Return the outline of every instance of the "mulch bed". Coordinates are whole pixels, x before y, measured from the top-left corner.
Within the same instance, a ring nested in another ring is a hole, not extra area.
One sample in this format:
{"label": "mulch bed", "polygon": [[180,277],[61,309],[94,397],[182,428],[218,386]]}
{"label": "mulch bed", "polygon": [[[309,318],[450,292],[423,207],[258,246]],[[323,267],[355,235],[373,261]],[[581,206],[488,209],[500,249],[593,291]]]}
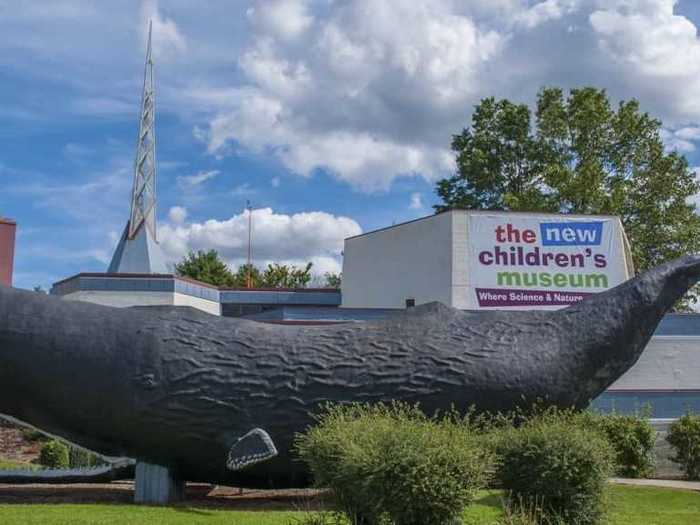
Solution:
{"label": "mulch bed", "polygon": [[34,460],[38,457],[42,444],[40,441],[30,442],[27,441],[19,428],[8,426],[0,426],[0,458],[12,461],[28,463]]}
{"label": "mulch bed", "polygon": [[[323,492],[313,489],[261,490],[253,489],[244,489],[195,483],[188,483],[186,489],[186,500],[176,505],[183,506],[226,508],[241,510],[309,510],[320,508],[323,502]],[[20,485],[0,484],[0,504],[38,504],[79,503],[122,504],[133,503],[134,490],[133,482],[121,481],[105,484],[41,485],[43,484]]]}

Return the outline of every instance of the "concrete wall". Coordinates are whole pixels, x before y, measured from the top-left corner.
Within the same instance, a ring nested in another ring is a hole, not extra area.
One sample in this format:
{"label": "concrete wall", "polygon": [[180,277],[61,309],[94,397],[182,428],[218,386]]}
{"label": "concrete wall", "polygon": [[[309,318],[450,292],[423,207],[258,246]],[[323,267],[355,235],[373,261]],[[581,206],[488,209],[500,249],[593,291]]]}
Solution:
{"label": "concrete wall", "polygon": [[615,391],[636,391],[645,390],[662,391],[695,390],[700,391],[700,337],[684,336],[654,336],[635,365],[608,389]]}
{"label": "concrete wall", "polygon": [[189,306],[203,311],[213,315],[221,315],[221,305],[219,302],[215,302],[185,294],[175,293],[174,296],[174,305],[179,306]]}
{"label": "concrete wall", "polygon": [[452,299],[450,304],[456,308],[465,309],[474,308],[471,304],[471,294],[469,268],[469,243],[467,211],[456,210],[450,213],[452,219],[453,241],[451,283],[451,293]]}
{"label": "concrete wall", "polygon": [[144,306],[151,306],[174,305],[174,293],[170,292],[126,292],[104,291],[79,291],[62,296],[64,300],[77,300],[106,306],[119,307]]}
{"label": "concrete wall", "polygon": [[700,412],[700,337],[684,335],[680,336],[655,335],[651,340],[636,364],[607,390],[592,402],[592,406],[596,409],[605,412],[632,413],[651,410],[650,416],[654,418],[678,418],[689,411]]}
{"label": "concrete wall", "polygon": [[413,298],[416,305],[433,301],[440,301],[446,304],[452,304],[451,280],[452,276],[452,239],[453,213],[444,213],[345,240],[342,288],[342,307],[404,308],[406,299]]}
{"label": "concrete wall", "polygon": [[12,286],[13,269],[16,226],[14,222],[0,218],[0,283],[8,286]]}
{"label": "concrete wall", "polygon": [[127,292],[111,291],[78,291],[62,296],[67,300],[76,300],[114,307],[149,306],[173,305],[178,306],[190,306],[214,315],[220,315],[220,303],[183,294],[170,292],[145,292],[131,291]]}

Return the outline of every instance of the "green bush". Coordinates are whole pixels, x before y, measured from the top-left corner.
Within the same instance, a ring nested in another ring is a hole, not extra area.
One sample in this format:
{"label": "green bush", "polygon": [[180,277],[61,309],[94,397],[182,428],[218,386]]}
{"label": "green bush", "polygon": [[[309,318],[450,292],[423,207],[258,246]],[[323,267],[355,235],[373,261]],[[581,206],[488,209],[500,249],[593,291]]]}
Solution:
{"label": "green bush", "polygon": [[70,447],[69,456],[69,463],[71,468],[86,468],[98,466],[104,464],[104,461],[97,455],[87,450],[74,446]]}
{"label": "green bush", "polygon": [[654,448],[656,439],[656,432],[647,418],[643,415],[593,414],[584,415],[584,421],[590,421],[595,428],[599,429],[613,447],[615,454],[616,474],[623,477],[634,478],[643,478],[650,477],[654,474],[655,466]]}
{"label": "green bush", "polygon": [[25,440],[30,442],[41,441],[43,442],[50,441],[51,438],[37,430],[30,427],[22,427],[20,431],[22,435]]}
{"label": "green bush", "polygon": [[454,416],[428,418],[418,408],[399,403],[391,405],[328,405],[316,425],[297,437],[296,450],[309,467],[318,486],[330,488],[338,508],[343,509],[352,524],[441,525],[457,521],[465,506],[472,501],[477,491],[485,486],[493,456],[479,445],[479,438],[465,421]]}
{"label": "green bush", "polygon": [[583,425],[581,417],[572,412],[551,411],[535,416],[518,427],[499,431],[495,441],[500,463],[498,471],[498,476],[511,501],[525,508],[537,507],[544,523],[565,523],[573,525],[587,525],[599,523],[604,518],[607,480],[614,468],[614,452],[611,446],[598,430]]}
{"label": "green bush", "polygon": [[69,467],[69,450],[66,445],[56,440],[52,440],[42,446],[40,451],[39,462],[42,465],[48,468],[60,469]]}
{"label": "green bush", "polygon": [[686,414],[671,424],[669,430],[666,440],[673,448],[675,452],[675,456],[671,458],[675,462],[679,463],[687,478],[691,480],[696,480],[700,479],[700,416],[692,414]]}

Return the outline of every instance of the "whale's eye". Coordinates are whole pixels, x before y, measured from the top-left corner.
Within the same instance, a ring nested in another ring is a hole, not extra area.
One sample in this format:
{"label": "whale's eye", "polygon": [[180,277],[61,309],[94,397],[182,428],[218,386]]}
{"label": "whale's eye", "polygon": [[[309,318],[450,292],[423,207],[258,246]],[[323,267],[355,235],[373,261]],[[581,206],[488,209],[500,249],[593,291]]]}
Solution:
{"label": "whale's eye", "polygon": [[139,383],[144,387],[150,389],[157,387],[157,382],[155,376],[152,372],[148,374],[142,374],[136,378],[138,383]]}

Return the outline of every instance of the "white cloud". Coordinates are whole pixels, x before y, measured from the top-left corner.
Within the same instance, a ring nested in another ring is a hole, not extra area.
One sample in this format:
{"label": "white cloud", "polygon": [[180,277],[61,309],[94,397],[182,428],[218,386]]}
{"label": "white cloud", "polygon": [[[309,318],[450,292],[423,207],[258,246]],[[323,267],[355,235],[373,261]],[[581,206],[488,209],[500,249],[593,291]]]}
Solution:
{"label": "white cloud", "polygon": [[230,195],[236,197],[244,197],[253,195],[258,192],[248,183],[244,183],[235,187],[231,190]]}
{"label": "white cloud", "polygon": [[170,208],[168,214],[168,218],[170,222],[176,225],[180,225],[184,223],[188,215],[187,208],[179,206],[174,206]]}
{"label": "white cloud", "polygon": [[[253,209],[252,218],[253,255],[257,265],[264,265],[273,262],[301,265],[308,261],[314,262],[314,272],[339,271],[339,261],[344,238],[362,233],[360,226],[352,219],[323,212],[304,212],[290,215],[276,213],[270,208]],[[173,261],[177,261],[190,250],[215,249],[234,267],[246,261],[248,237],[248,213],[244,212],[225,220],[208,220],[204,222],[180,223],[173,221],[161,225],[159,229],[160,242],[167,256]]]}
{"label": "white cloud", "polygon": [[573,10],[579,2],[576,0],[546,0],[535,4],[529,8],[515,15],[516,22],[523,25],[526,29],[531,29],[545,22],[552,20],[557,20]]}
{"label": "white cloud", "polygon": [[[243,148],[257,154],[272,154],[293,172],[308,177],[317,169],[323,169],[365,191],[386,190],[396,176],[419,175],[432,180],[454,169],[446,138],[455,130],[459,111],[465,111],[478,89],[478,68],[497,55],[506,39],[496,31],[478,27],[470,17],[454,9],[449,2],[394,2],[364,0],[347,4],[329,4],[323,16],[286,16],[282,25],[276,14],[271,18],[274,6],[257,4],[249,14],[253,33],[250,46],[241,54],[239,64],[247,82],[233,89],[199,89],[189,93],[200,105],[217,108],[206,132],[197,134],[207,141],[209,152],[220,155]],[[302,14],[304,2],[281,2]],[[421,125],[431,119],[444,121],[426,131]],[[300,42],[292,46],[288,41],[292,36]],[[306,31],[312,23],[315,31]]]}
{"label": "white cloud", "polygon": [[221,173],[217,170],[211,170],[209,171],[200,171],[194,175],[184,176],[177,176],[177,182],[181,188],[185,188],[198,186],[215,177]]}
{"label": "white cloud", "polygon": [[424,205],[422,201],[422,196],[420,193],[416,192],[412,193],[410,198],[409,209],[416,210],[423,209]]}
{"label": "white cloud", "polygon": [[143,1],[141,13],[117,3],[84,6],[77,1],[57,0],[46,5],[29,2],[5,12],[0,24],[0,67],[31,81],[26,85],[55,85],[64,88],[66,104],[42,105],[40,96],[11,99],[0,112],[47,118],[57,112],[114,118],[136,114],[141,77],[139,50],[145,36],[133,29],[149,17],[154,19],[154,43],[157,52],[158,112],[179,114],[216,157],[244,152],[278,159],[290,171],[309,177],[320,167],[359,190],[386,190],[397,177],[417,174],[431,181],[454,170],[449,146],[450,137],[468,123],[473,106],[484,96],[506,97],[531,104],[538,89],[545,85],[605,87],[613,100],[638,98],[643,109],[662,119],[686,152],[695,140],[676,134],[679,129],[700,124],[700,44],[695,23],[678,11],[689,7],[670,0],[497,0],[487,2],[446,0],[371,0],[341,1],[265,0],[229,4]]}
{"label": "white cloud", "polygon": [[397,177],[418,175],[432,181],[454,170],[448,138],[466,124],[472,107],[482,96],[504,96],[531,103],[537,90],[546,84],[573,87],[589,84],[606,87],[612,98],[641,98],[642,108],[666,120],[672,132],[667,143],[681,151],[693,151],[695,137],[683,135],[700,119],[700,46],[695,25],[685,17],[674,13],[674,0],[546,0],[535,2],[503,1],[486,3],[415,0],[359,0],[351,3],[331,2],[311,12],[306,2],[289,2],[304,15],[289,17],[287,29],[258,3],[249,16],[252,32],[249,45],[241,52],[239,63],[244,79],[235,86],[201,89],[188,93],[193,100],[213,112],[207,128],[200,128],[199,137],[207,143],[209,152],[218,156],[244,151],[278,158],[289,170],[306,178],[321,168],[362,191],[386,190]]}
{"label": "white cloud", "polygon": [[661,131],[661,137],[664,142],[667,151],[677,151],[682,153],[686,153],[694,151],[697,148],[694,142],[700,139],[700,128],[696,127],[684,127],[674,130],[663,128]]}
{"label": "white cloud", "polygon": [[302,0],[257,0],[255,6],[247,9],[247,16],[254,26],[266,33],[272,34],[286,40],[291,40],[301,35],[311,27],[314,19],[309,10],[308,1]]}
{"label": "white cloud", "polygon": [[598,43],[608,59],[622,69],[621,73],[630,80],[638,83],[638,89],[643,92],[650,88],[656,92],[666,110],[681,118],[689,111],[696,120],[700,117],[700,104],[698,75],[700,71],[700,44],[696,27],[688,18],[674,13],[676,0],[619,0],[612,2],[600,2],[601,8],[592,12],[589,18],[591,26],[598,39]]}
{"label": "white cloud", "polygon": [[167,60],[172,55],[181,53],[187,50],[187,43],[173,19],[164,17],[160,12],[157,0],[143,0],[141,8],[141,18],[143,21],[143,29],[144,43],[148,29],[148,20],[152,21],[152,42],[154,55],[157,60]]}

